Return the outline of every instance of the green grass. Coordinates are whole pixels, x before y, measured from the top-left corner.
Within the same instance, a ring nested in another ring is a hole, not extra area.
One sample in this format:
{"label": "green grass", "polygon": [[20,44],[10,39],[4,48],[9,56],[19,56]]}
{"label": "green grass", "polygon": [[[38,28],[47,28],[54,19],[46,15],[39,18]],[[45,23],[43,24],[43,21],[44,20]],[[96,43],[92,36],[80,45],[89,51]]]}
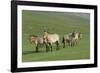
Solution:
{"label": "green grass", "polygon": [[[54,12],[50,12],[34,11],[29,11],[23,10],[22,13],[22,61],[24,62],[41,61],[47,61],[64,60],[74,60],[85,59],[89,59],[90,57],[90,24],[89,19],[86,19],[80,16],[76,16],[74,12],[74,14],[72,13]],[[73,31],[79,31],[83,34],[83,38],[77,42],[79,43],[73,47],[66,46],[66,48],[62,48],[62,43],[60,43],[60,50],[56,51],[56,48],[54,44],[53,47],[53,51],[51,52],[45,52],[45,48],[44,47],[39,49],[41,51],[37,53],[35,51],[34,53],[35,49],[35,48],[34,44],[30,44],[29,37],[32,34],[39,35],[37,36],[42,36],[43,34],[43,27],[46,27],[47,28],[49,32],[54,33],[56,33],[60,35],[60,39],[61,39],[63,35]]]}

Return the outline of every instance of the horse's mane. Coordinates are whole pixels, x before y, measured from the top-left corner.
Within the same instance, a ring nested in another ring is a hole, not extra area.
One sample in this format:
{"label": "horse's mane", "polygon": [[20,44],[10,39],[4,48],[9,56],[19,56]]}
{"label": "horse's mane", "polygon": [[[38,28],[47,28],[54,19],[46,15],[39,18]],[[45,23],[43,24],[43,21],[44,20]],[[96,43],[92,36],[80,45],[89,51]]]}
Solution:
{"label": "horse's mane", "polygon": [[30,35],[33,37],[39,37],[36,35]]}
{"label": "horse's mane", "polygon": [[54,34],[56,33],[47,32],[49,31],[43,31],[46,32],[49,34]]}

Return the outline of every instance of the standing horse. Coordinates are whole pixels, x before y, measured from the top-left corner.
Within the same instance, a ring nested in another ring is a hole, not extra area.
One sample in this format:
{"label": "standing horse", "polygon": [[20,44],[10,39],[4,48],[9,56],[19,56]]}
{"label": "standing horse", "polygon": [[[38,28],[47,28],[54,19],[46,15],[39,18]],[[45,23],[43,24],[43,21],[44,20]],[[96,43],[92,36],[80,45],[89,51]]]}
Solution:
{"label": "standing horse", "polygon": [[69,34],[64,35],[62,40],[63,46],[64,49],[66,44],[70,46],[73,46],[74,44],[74,38],[73,40],[74,34],[73,33],[69,33]]}
{"label": "standing horse", "polygon": [[73,32],[73,37],[74,35],[73,39],[75,40],[75,44],[77,44],[77,41],[82,38],[82,34],[79,32]]}
{"label": "standing horse", "polygon": [[35,44],[36,50],[37,53],[39,50],[38,51],[39,45],[43,45],[44,44],[43,37],[39,37],[35,35],[32,35],[30,38],[30,42],[34,44]]}
{"label": "standing horse", "polygon": [[44,41],[48,47],[49,48],[50,46],[52,52],[52,44],[55,43],[57,45],[56,50],[60,49],[59,48],[59,35],[57,34],[52,34],[45,31],[43,36],[44,40]]}
{"label": "standing horse", "polygon": [[65,48],[65,45],[68,44],[70,46],[75,46],[73,45],[77,44],[78,39],[81,39],[82,37],[82,36],[80,32],[73,32],[71,33],[70,33],[66,35],[65,34],[62,41],[63,45],[63,48]]}

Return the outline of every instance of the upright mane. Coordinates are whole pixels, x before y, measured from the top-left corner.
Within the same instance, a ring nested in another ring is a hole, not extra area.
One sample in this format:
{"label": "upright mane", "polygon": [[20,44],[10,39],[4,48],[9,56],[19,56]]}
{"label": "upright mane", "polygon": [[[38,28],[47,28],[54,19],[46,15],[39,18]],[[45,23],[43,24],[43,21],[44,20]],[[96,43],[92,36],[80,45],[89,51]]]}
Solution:
{"label": "upright mane", "polygon": [[39,37],[36,35],[31,35],[31,37]]}

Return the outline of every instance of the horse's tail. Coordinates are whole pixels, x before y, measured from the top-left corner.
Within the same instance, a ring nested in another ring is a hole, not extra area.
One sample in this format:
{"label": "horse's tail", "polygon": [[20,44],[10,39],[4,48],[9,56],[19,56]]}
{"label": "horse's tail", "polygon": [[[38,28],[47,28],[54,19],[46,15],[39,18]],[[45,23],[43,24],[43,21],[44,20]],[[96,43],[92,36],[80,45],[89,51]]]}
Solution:
{"label": "horse's tail", "polygon": [[64,43],[64,36],[62,39],[62,43]]}

